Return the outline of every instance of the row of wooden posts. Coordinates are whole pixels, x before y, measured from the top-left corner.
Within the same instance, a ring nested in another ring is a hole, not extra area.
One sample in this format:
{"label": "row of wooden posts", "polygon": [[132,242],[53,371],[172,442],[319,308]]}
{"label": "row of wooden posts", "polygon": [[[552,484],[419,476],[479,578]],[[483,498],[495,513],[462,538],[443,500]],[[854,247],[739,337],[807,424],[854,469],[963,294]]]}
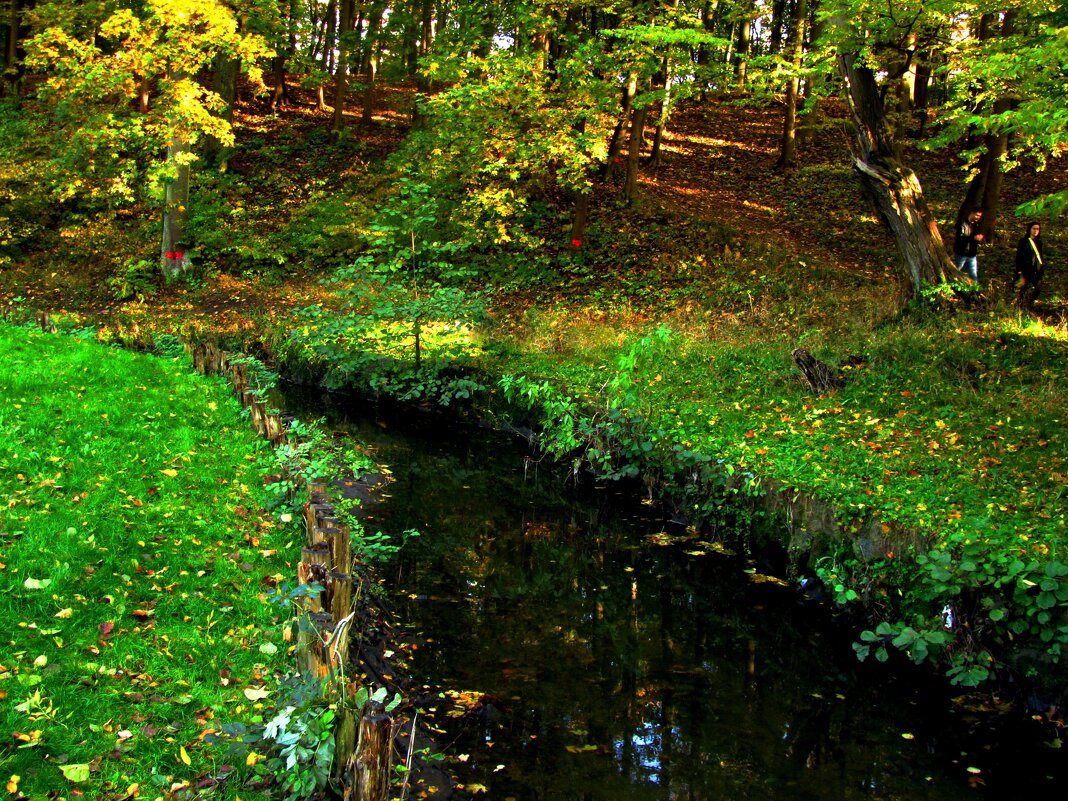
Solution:
{"label": "row of wooden posts", "polygon": [[[309,498],[303,510],[307,537],[297,569],[298,584],[322,587],[321,593],[309,595],[295,624],[297,668],[305,679],[320,682],[336,706],[334,778],[346,801],[388,801],[392,768],[392,720],[379,703],[368,702],[362,710],[352,709],[355,684],[346,678],[349,662],[349,643],[356,611],[353,607],[353,568],[350,528],[337,517],[325,483],[312,483],[307,486]],[[243,405],[249,408],[253,427],[276,447],[289,440],[287,421],[270,407],[250,381],[246,364],[212,343],[186,343],[195,371],[227,377]]]}

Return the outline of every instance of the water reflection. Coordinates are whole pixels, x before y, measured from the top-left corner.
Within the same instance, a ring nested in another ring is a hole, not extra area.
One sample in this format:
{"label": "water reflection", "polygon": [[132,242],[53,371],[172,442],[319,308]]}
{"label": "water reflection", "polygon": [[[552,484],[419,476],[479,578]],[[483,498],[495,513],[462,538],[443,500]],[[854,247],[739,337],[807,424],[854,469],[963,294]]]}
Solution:
{"label": "water reflection", "polygon": [[1020,775],[1011,755],[960,753],[972,747],[950,733],[960,722],[944,698],[918,683],[895,681],[877,665],[857,665],[847,640],[815,624],[792,590],[773,583],[758,583],[744,573],[745,559],[706,548],[653,545],[661,524],[640,518],[627,500],[605,489],[577,498],[564,481],[524,461],[524,454],[498,438],[410,439],[364,424],[359,436],[375,440],[396,478],[384,503],[369,512],[369,526],[391,532],[420,529],[388,571],[395,598],[404,600],[397,613],[422,644],[409,667],[414,685],[430,687],[423,712],[441,735],[465,782],[486,786],[492,799],[611,801],[745,799],[940,799],[1017,797],[1025,789],[1048,792],[1058,784],[1044,762],[1038,775]]}

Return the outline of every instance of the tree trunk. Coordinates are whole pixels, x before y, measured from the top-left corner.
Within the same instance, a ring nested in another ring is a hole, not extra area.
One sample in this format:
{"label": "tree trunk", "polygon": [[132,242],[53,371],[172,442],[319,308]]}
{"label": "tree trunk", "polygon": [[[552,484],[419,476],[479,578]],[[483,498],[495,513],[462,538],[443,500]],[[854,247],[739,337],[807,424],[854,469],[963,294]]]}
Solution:
{"label": "tree trunk", "polygon": [[[185,271],[189,263],[188,244],[186,240],[187,207],[189,190],[189,166],[187,155],[190,149],[189,144],[179,132],[175,131],[167,150],[167,161],[173,171],[174,177],[166,182],[161,249],[161,268],[166,278],[171,278]],[[175,76],[175,80],[180,80],[182,76]]]}
{"label": "tree trunk", "polygon": [[647,111],[647,106],[633,109],[630,134],[624,197],[627,204],[632,204],[637,196],[637,180],[640,154]]}
{"label": "tree trunk", "polygon": [[3,72],[3,80],[0,84],[0,96],[17,96],[19,83],[22,75],[22,61],[20,57],[21,43],[20,28],[21,19],[20,10],[20,0],[7,0],[3,13],[4,47]]}
{"label": "tree trunk", "polygon": [[272,111],[277,111],[290,99],[286,84],[286,67],[288,59],[293,56],[296,50],[296,15],[298,11],[298,0],[279,0],[280,6],[280,13],[285,21],[287,33],[285,47],[279,47],[277,54],[272,60],[272,66],[274,82],[270,105]]}
{"label": "tree trunk", "polygon": [[637,73],[631,73],[623,90],[621,114],[610,139],[605,166],[602,175],[602,180],[608,182],[613,174],[615,165],[619,157],[622,147],[623,134],[626,125],[631,116],[633,101],[637,93]]}
{"label": "tree trunk", "polygon": [[[233,114],[237,96],[237,80],[240,70],[240,60],[228,57],[225,53],[218,53],[214,60],[213,90],[219,95],[224,105],[217,115],[232,126]],[[214,164],[219,172],[227,172],[230,149],[224,146],[217,137],[208,135],[205,139],[204,153],[208,161]]]}
{"label": "tree trunk", "polygon": [[[996,229],[1000,207],[1000,199],[1004,176],[1002,165],[1009,148],[1009,135],[1003,132],[985,135],[985,151],[979,161],[979,170],[970,183],[963,203],[958,211],[958,222],[966,217],[970,209],[978,207],[985,211],[979,228],[986,242],[991,241]],[[1005,14],[1000,33],[1001,37],[1009,37],[1014,33],[1015,11],[1010,11]],[[991,110],[994,115],[1003,114],[1011,108],[1011,101],[1006,98],[997,98]],[[981,26],[982,34],[985,39],[993,38],[993,23]]]}
{"label": "tree trunk", "polygon": [[672,97],[671,92],[672,84],[670,68],[670,59],[666,55],[662,64],[663,87],[664,97],[660,107],[660,112],[658,116],[649,162],[650,167],[658,167],[660,163],[663,141],[665,137],[667,121],[671,111],[671,103]]}
{"label": "tree trunk", "polygon": [[591,196],[591,191],[587,190],[577,193],[575,201],[575,209],[571,233],[571,238],[570,243],[573,248],[581,248],[585,238],[585,232],[587,227]]}
{"label": "tree trunk", "polygon": [[355,15],[354,0],[340,0],[340,21],[338,37],[337,58],[335,74],[334,109],[331,133],[334,138],[340,137],[344,124],[344,109],[347,84],[349,33]]}
{"label": "tree trunk", "polygon": [[[332,74],[335,67],[334,56],[337,44],[338,0],[329,0],[324,22],[325,28],[322,57],[322,68],[325,73]],[[341,0],[342,3],[348,0]]]}
{"label": "tree trunk", "polygon": [[950,260],[936,223],[927,206],[920,183],[915,173],[904,164],[893,148],[885,120],[885,114],[874,73],[871,68],[858,64],[856,55],[839,53],[838,61],[856,131],[857,152],[854,158],[854,166],[880,214],[894,234],[915,293],[925,285],[966,280]]}
{"label": "tree trunk", "polygon": [[735,56],[735,74],[738,90],[745,92],[747,84],[747,75],[748,62],[752,49],[751,30],[754,11],[751,1],[743,11],[743,16],[738,22],[738,29],[737,46]]}
{"label": "tree trunk", "polygon": [[787,0],[774,0],[772,4],[772,10],[769,33],[769,48],[768,52],[773,55],[777,54],[781,51],[782,43],[782,32],[786,12]]}
{"label": "tree trunk", "polygon": [[806,17],[806,0],[795,0],[787,46],[787,50],[791,65],[791,73],[787,86],[783,133],[779,158],[776,167],[781,170],[793,170],[796,165],[797,111],[800,82],[800,72],[802,64],[804,28]]}
{"label": "tree trunk", "polygon": [[363,109],[361,117],[361,125],[368,126],[373,122],[374,97],[374,91],[377,74],[375,57],[379,40],[379,31],[382,22],[384,7],[380,4],[376,4],[371,10],[363,43],[360,69],[360,73],[366,85],[363,100]]}

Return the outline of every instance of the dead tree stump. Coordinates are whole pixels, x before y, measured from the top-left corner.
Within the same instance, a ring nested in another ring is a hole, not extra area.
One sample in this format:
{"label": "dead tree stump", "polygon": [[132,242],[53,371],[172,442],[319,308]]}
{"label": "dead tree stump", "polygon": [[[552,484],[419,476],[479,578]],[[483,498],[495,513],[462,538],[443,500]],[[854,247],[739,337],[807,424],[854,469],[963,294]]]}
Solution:
{"label": "dead tree stump", "polygon": [[805,348],[797,348],[792,351],[791,356],[794,362],[801,371],[811,388],[817,392],[824,393],[835,391],[843,386],[844,382],[839,369],[826,364],[813,357]]}

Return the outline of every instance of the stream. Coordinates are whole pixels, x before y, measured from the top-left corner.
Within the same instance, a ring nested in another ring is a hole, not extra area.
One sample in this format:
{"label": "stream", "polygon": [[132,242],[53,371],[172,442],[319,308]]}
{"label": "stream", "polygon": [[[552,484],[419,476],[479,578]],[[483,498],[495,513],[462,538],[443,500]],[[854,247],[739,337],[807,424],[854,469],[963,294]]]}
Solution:
{"label": "stream", "polygon": [[452,797],[520,801],[711,801],[741,799],[938,799],[942,801],[1058,795],[1067,775],[1052,731],[983,693],[961,694],[908,666],[857,662],[847,634],[834,626],[824,606],[803,600],[799,590],[762,573],[761,563],[699,538],[685,538],[622,486],[580,487],[547,462],[539,462],[522,439],[415,414],[381,419],[341,396],[291,394],[286,404],[303,418],[325,416],[328,425],[372,446],[376,460],[388,465],[394,479],[367,513],[366,530],[396,535],[411,528],[419,532],[381,569],[399,625],[417,645],[404,669],[424,701],[421,712],[461,784]]}

